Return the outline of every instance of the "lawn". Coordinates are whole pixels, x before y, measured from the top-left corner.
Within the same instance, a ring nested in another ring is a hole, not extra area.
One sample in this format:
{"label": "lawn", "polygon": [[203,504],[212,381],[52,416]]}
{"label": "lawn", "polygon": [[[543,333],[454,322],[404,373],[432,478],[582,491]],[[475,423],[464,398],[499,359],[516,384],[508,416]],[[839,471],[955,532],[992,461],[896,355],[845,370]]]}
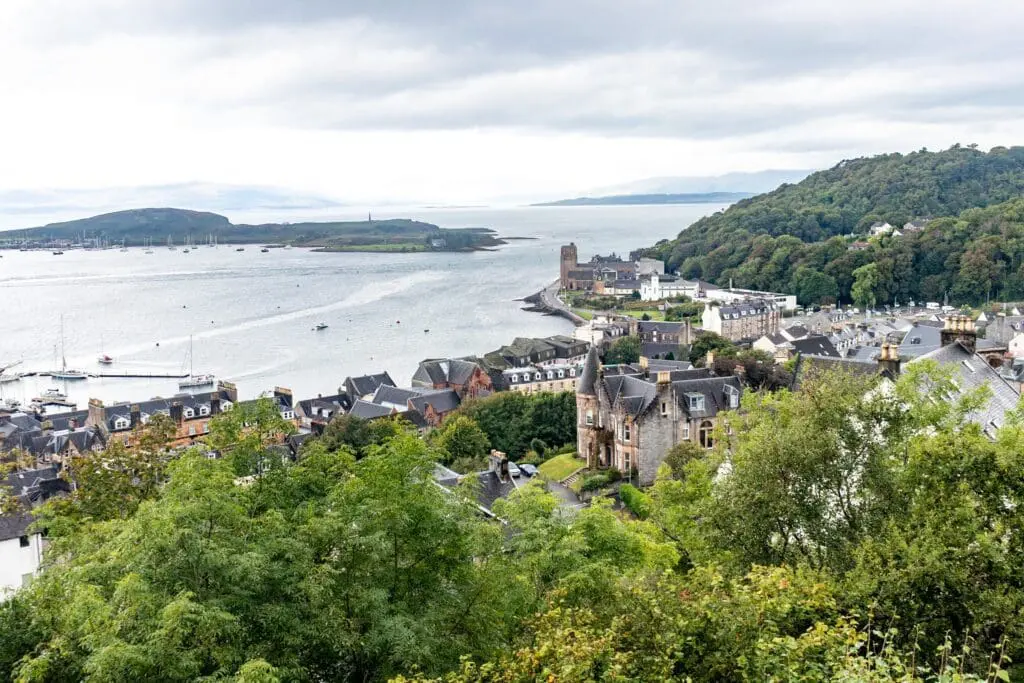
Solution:
{"label": "lawn", "polygon": [[585,461],[567,453],[555,457],[543,463],[538,468],[541,476],[548,480],[555,481],[560,481],[587,464]]}
{"label": "lawn", "polygon": [[628,310],[616,311],[623,315],[638,318],[642,318],[644,314],[647,314],[652,321],[664,321],[664,314],[662,311],[655,309],[644,309],[642,310]]}

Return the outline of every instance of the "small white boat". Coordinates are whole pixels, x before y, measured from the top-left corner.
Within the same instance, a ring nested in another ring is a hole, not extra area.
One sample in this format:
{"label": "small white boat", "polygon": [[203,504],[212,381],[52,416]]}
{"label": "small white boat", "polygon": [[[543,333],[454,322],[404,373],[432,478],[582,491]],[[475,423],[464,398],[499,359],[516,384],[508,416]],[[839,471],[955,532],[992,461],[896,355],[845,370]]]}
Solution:
{"label": "small white boat", "polygon": [[198,375],[191,375],[187,378],[179,382],[179,389],[185,389],[197,388],[211,386],[215,383],[215,376],[211,374],[202,374]]}
{"label": "small white boat", "polygon": [[98,363],[104,365],[110,365],[114,363],[114,359],[108,355],[102,353],[97,360]]}
{"label": "small white boat", "polygon": [[59,388],[51,387],[52,388],[45,389],[40,396],[34,398],[32,402],[43,405],[54,402],[66,402],[68,397]]}
{"label": "small white boat", "polygon": [[328,328],[328,325],[324,322],[320,322],[312,329],[315,331],[320,331]]}

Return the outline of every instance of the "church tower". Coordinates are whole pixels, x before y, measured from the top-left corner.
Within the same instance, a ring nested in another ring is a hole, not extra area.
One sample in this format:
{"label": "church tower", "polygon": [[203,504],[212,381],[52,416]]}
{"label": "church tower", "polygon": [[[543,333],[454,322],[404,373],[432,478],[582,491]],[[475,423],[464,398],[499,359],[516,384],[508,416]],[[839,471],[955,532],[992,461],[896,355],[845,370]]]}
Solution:
{"label": "church tower", "polygon": [[560,266],[560,287],[564,290],[569,289],[569,272],[577,268],[578,259],[577,246],[573,243],[561,247]]}

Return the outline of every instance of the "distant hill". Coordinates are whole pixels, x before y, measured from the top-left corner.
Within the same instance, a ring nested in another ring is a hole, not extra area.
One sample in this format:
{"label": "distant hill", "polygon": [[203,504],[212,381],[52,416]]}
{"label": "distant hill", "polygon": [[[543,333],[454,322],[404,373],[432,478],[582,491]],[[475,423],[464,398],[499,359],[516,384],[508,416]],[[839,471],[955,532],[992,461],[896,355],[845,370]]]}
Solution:
{"label": "distant hill", "polygon": [[462,251],[484,248],[504,243],[490,230],[483,228],[448,230],[429,223],[405,219],[340,222],[269,223],[259,225],[233,224],[224,216],[214,213],[172,208],[147,208],[120,211],[32,228],[0,233],[3,239],[13,242],[42,244],[53,241],[81,242],[100,240],[113,244],[140,246],[150,242],[158,247],[170,240],[179,245],[188,240],[198,244],[214,239],[221,244],[271,243],[313,247],[335,251],[420,251],[431,250]]}
{"label": "distant hill", "polygon": [[[665,240],[642,252],[665,260],[668,268],[688,278],[701,278],[722,284],[732,281],[738,287],[795,292],[803,304],[830,300],[853,301],[854,282],[861,281],[861,294],[880,303],[916,299],[940,301],[947,292],[958,303],[975,303],[988,299],[1020,300],[1024,295],[1024,223],[1017,213],[1024,188],[1024,147],[997,147],[988,152],[958,145],[940,152],[897,153],[843,161],[831,169],[815,172],[802,181],[739,202],[684,229],[674,240]],[[901,237],[876,239],[866,248],[864,242],[869,225],[880,220],[900,228],[909,222],[932,218],[924,230],[913,230]],[[861,245],[851,246],[850,234],[858,235]]]}
{"label": "distant hill", "polygon": [[773,190],[783,184],[800,182],[814,171],[805,169],[770,169],[753,172],[735,172],[714,176],[668,176],[648,178],[604,187],[594,188],[587,192],[588,196],[640,195],[649,194],[694,194],[719,192],[756,194]]}
{"label": "distant hill", "polygon": [[742,192],[710,192],[706,193],[658,194],[634,194],[593,197],[582,197],[534,204],[531,206],[593,206],[616,205],[649,205],[672,204],[717,203],[729,203],[752,196],[752,193]]}

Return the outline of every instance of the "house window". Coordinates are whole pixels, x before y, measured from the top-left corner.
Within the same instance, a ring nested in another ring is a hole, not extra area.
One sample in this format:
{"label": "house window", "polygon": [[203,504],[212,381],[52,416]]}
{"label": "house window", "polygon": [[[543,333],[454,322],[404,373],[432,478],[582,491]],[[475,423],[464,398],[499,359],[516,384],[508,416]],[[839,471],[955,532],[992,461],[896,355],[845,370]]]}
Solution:
{"label": "house window", "polygon": [[196,434],[196,429],[195,425],[189,425],[188,431],[188,435],[191,436],[195,436]]}
{"label": "house window", "polygon": [[729,407],[733,409],[738,408],[739,404],[739,392],[733,387],[726,385],[726,392],[728,399],[728,403]]}
{"label": "house window", "polygon": [[130,439],[127,437],[126,436],[123,440],[123,446],[127,448],[128,447],[130,446]]}
{"label": "house window", "polygon": [[713,445],[713,424],[709,421],[704,421],[700,424],[699,431],[699,442],[703,448],[711,449]]}
{"label": "house window", "polygon": [[631,434],[631,429],[629,423],[623,423],[623,441],[627,443],[630,442]]}
{"label": "house window", "polygon": [[589,426],[592,426],[594,421],[593,418],[593,411],[591,410],[587,410],[586,415],[585,423]]}
{"label": "house window", "polygon": [[210,429],[209,427],[209,423],[203,423],[203,433],[205,434],[209,433]]}
{"label": "house window", "polygon": [[19,546],[23,548],[25,547],[29,547],[30,543],[29,536],[25,535],[19,536]]}
{"label": "house window", "polygon": [[195,414],[194,410],[190,407],[186,407],[183,411],[183,415],[185,419],[189,419],[194,418]]}
{"label": "house window", "polygon": [[688,394],[688,403],[690,410],[694,410],[699,411],[704,410],[704,396],[700,394]]}
{"label": "house window", "polygon": [[690,440],[690,428],[689,424],[683,424],[682,429],[682,440]]}
{"label": "house window", "polygon": [[570,377],[574,377],[576,374],[576,370],[574,369],[570,369],[569,372]]}
{"label": "house window", "polygon": [[518,375],[514,374],[511,377],[511,382],[514,383],[518,382]]}
{"label": "house window", "polygon": [[200,416],[206,416],[210,414],[210,407],[207,405],[204,405],[200,406],[199,411]]}
{"label": "house window", "polygon": [[538,372],[536,374],[535,372],[534,379],[536,381],[540,381],[542,378],[542,374]]}
{"label": "house window", "polygon": [[661,403],[661,415],[665,418],[668,414],[667,402],[663,401]]}

